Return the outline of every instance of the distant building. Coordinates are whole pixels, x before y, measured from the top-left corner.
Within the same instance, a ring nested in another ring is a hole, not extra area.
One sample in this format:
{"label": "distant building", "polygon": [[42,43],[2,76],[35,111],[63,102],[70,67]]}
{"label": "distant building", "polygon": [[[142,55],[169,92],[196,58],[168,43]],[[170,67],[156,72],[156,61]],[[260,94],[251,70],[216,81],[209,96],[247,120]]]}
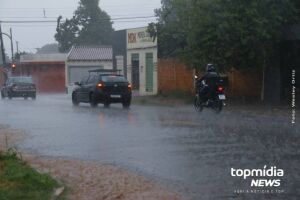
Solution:
{"label": "distant building", "polygon": [[16,69],[13,70],[12,75],[31,76],[36,84],[38,92],[48,92],[59,93],[65,91],[65,63],[67,54],[30,54],[26,55],[21,55],[20,59],[20,63],[18,63]]}
{"label": "distant building", "polygon": [[124,75],[127,77],[128,81],[132,83],[133,90],[138,92],[140,96],[141,95],[152,95],[157,94],[158,83],[157,82],[157,39],[153,40],[150,35],[147,31],[147,27],[140,28],[135,28],[126,30],[116,31],[114,35],[114,42],[113,46],[114,52],[114,67],[123,71]]}
{"label": "distant building", "polygon": [[65,85],[69,94],[73,88],[73,84],[80,81],[83,77],[88,75],[88,70],[101,69],[113,69],[113,53],[112,46],[73,46],[69,53],[67,57],[65,73],[66,75]]}

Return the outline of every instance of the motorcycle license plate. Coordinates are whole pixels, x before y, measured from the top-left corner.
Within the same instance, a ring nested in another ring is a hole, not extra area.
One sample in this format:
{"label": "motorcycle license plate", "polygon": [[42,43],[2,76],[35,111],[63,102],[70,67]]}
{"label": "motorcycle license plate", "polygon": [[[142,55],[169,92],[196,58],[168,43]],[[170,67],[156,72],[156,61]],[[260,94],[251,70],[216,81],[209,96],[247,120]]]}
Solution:
{"label": "motorcycle license plate", "polygon": [[226,96],[222,94],[223,95],[219,95],[219,99],[221,100],[225,100],[226,98]]}

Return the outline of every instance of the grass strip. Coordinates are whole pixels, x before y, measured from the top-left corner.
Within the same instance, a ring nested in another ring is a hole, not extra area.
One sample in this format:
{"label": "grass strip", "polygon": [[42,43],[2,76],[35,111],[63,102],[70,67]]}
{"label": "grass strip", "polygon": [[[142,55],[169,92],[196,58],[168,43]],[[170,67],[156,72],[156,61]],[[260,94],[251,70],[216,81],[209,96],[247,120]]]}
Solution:
{"label": "grass strip", "polygon": [[51,200],[54,188],[58,187],[58,183],[52,178],[46,174],[41,174],[31,167],[25,162],[18,158],[16,151],[10,150],[6,152],[0,152],[0,200]]}

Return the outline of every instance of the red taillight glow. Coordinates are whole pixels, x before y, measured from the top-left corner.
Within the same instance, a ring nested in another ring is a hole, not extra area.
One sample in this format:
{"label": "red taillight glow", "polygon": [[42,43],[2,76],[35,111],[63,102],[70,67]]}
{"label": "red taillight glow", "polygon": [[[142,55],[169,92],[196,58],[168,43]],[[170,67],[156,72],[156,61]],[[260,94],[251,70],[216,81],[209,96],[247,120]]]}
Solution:
{"label": "red taillight glow", "polygon": [[219,92],[223,92],[224,90],[224,88],[220,86],[219,85],[218,90]]}
{"label": "red taillight glow", "polygon": [[103,88],[104,86],[104,84],[102,83],[98,83],[97,86],[97,88]]}

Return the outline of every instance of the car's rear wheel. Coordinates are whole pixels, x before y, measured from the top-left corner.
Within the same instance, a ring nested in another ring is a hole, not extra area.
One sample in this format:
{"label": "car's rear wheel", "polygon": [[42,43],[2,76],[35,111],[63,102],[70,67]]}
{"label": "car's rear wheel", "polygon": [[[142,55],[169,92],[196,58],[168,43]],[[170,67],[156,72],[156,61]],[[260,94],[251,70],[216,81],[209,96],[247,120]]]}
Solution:
{"label": "car's rear wheel", "polygon": [[108,97],[105,97],[104,99],[103,106],[104,104],[104,108],[109,108],[111,103]]}
{"label": "car's rear wheel", "polygon": [[124,109],[128,109],[130,107],[131,103],[131,101],[130,100],[126,100],[122,102],[122,105]]}
{"label": "car's rear wheel", "polygon": [[8,94],[8,98],[11,99],[12,99],[12,96],[9,92]]}
{"label": "car's rear wheel", "polygon": [[77,95],[74,91],[72,94],[72,102],[74,106],[78,106],[79,104],[78,97],[77,99]]}
{"label": "car's rear wheel", "polygon": [[91,92],[90,97],[90,103],[91,107],[97,107],[98,103],[93,92],[92,94]]}
{"label": "car's rear wheel", "polygon": [[110,106],[110,102],[106,101],[105,103],[104,101],[104,108],[109,108]]}

